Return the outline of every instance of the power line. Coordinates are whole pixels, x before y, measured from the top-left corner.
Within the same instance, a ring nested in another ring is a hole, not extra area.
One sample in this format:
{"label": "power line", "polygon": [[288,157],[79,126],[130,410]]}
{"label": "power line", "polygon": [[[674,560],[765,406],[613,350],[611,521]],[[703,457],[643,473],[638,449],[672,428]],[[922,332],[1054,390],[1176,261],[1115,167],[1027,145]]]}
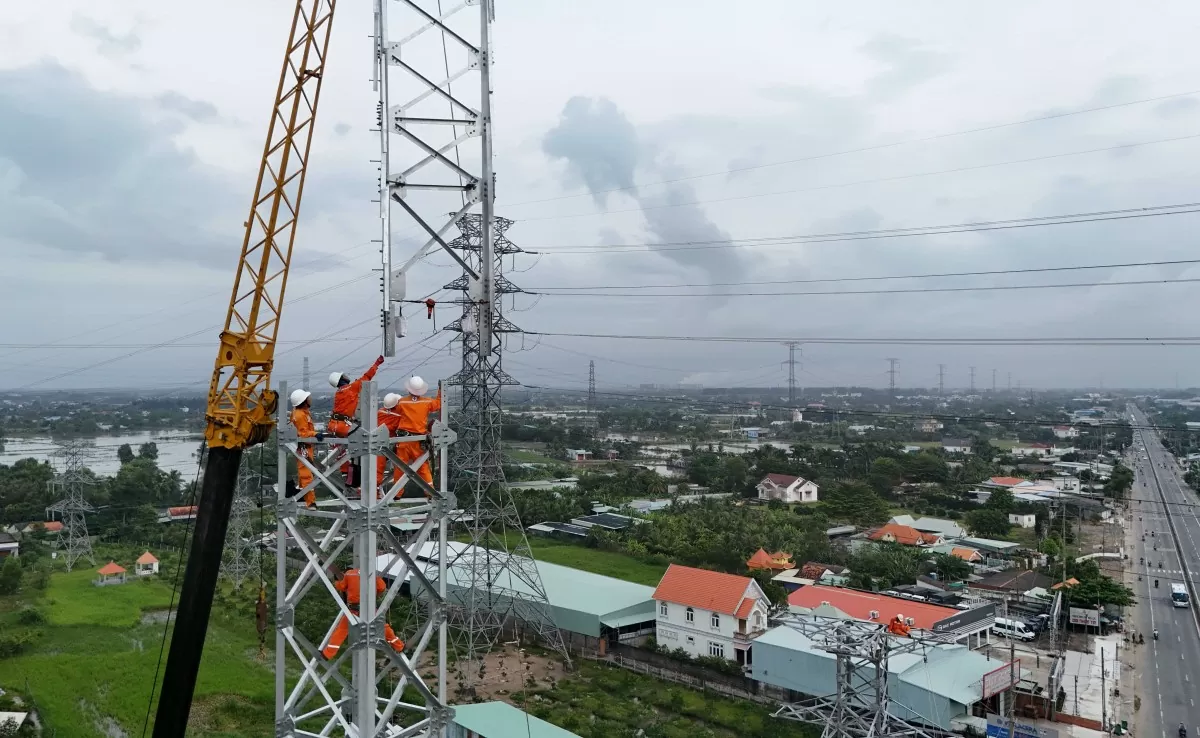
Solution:
{"label": "power line", "polygon": [[567,291],[534,293],[543,295],[577,297],[642,297],[665,298],[728,298],[774,296],[842,296],[888,294],[916,294],[1057,289],[1192,283],[1200,282],[1200,278],[1170,278],[1165,279],[1045,284],[965,286],[961,287],[932,287],[860,290],[822,291],[787,291],[676,293],[604,292]]}
{"label": "power line", "polygon": [[1200,336],[1092,337],[1049,337],[995,338],[977,337],[961,338],[937,337],[915,338],[887,337],[856,338],[844,337],[728,336],[662,335],[617,334],[526,331],[527,334],[536,336],[653,341],[672,341],[712,343],[784,343],[840,345],[930,345],[1047,346],[1054,347],[1077,346],[1187,346],[1200,345]]}
{"label": "power line", "polygon": [[811,284],[945,278],[1076,271],[1088,270],[1200,264],[1200,259],[1153,261],[1050,267],[932,273],[897,275],[840,277],[778,280],[759,280],[730,282],[627,285],[540,286],[525,288],[532,291],[547,293],[576,290],[643,289],[721,287],[790,284]]}
{"label": "power line", "polygon": [[1054,215],[899,228],[787,235],[751,238],[610,244],[602,246],[537,247],[539,254],[618,253],[624,250],[643,251],[650,248],[656,251],[694,250],[869,240],[1022,228],[1134,219],[1200,212],[1200,202],[1184,203]]}
{"label": "power line", "polygon": [[640,187],[675,183],[738,173],[859,153],[874,151],[1007,128],[1022,125],[1166,100],[1198,94],[1200,90],[1196,90],[1100,106],[1050,114],[1014,121],[937,134],[894,142],[874,145],[736,168],[646,183],[636,186],[620,187],[518,202],[507,205],[508,208],[533,204],[585,197],[616,192],[636,190]]}
{"label": "power line", "polygon": [[527,218],[522,218],[522,222],[557,220],[614,215],[625,213],[639,213],[651,210],[675,208],[696,205],[708,205],[782,195],[789,195],[843,188],[865,184],[885,183],[958,173],[1086,155],[1189,140],[1200,138],[1200,133],[1181,136],[1045,155],[921,172],[813,186],[717,198],[693,200],[607,211]]}

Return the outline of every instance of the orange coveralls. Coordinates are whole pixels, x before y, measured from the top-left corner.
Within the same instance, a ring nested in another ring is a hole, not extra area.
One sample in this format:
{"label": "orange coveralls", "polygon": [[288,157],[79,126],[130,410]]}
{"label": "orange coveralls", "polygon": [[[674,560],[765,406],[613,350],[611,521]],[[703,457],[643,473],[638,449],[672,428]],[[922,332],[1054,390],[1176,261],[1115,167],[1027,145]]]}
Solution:
{"label": "orange coveralls", "polygon": [[[376,361],[359,379],[336,389],[333,401],[333,408],[330,421],[327,425],[327,430],[335,436],[344,438],[350,434],[354,424],[359,402],[363,382],[373,379],[382,361]],[[348,461],[341,466],[342,473],[348,477],[352,464]]]}
{"label": "orange coveralls", "polygon": [[[441,396],[439,391],[438,395],[432,398],[409,396],[402,398],[395,407],[393,412],[399,416],[393,435],[406,433],[416,435],[423,435],[429,432],[429,418],[431,414],[441,412]],[[423,443],[397,443],[395,449],[398,459],[410,466],[424,453]],[[416,471],[427,484],[433,485],[430,462],[426,460]]]}
{"label": "orange coveralls", "polygon": [[[311,412],[308,407],[292,409],[290,420],[300,438],[310,438],[316,436],[316,431],[311,416]],[[297,466],[298,485],[303,488],[312,482],[314,478],[313,472],[298,461]],[[305,444],[299,444],[299,453],[311,462],[314,458],[313,446]],[[308,507],[315,506],[316,495],[315,488],[306,493],[304,497],[305,502]]]}
{"label": "orange coveralls", "polygon": [[[345,598],[351,612],[357,615],[359,611],[360,593],[360,574],[358,569],[350,569],[335,583],[335,587]],[[336,657],[349,632],[349,623],[345,615],[339,614],[337,624],[328,644],[322,651],[325,658],[331,660]],[[396,652],[402,652],[405,644],[395,633],[390,624],[385,624],[385,639]],[[376,597],[381,596],[386,590],[385,582],[377,575],[375,581]]]}
{"label": "orange coveralls", "polygon": [[[377,413],[377,425],[387,428],[390,436],[397,436],[397,424],[403,417],[392,409],[382,408]],[[385,470],[387,462],[386,458],[378,455],[376,463],[377,487],[379,487],[378,495],[382,497]],[[393,470],[391,484],[397,483],[402,473],[398,467]],[[398,452],[401,444],[397,444],[396,448]]]}
{"label": "orange coveralls", "polygon": [[898,617],[896,617],[888,624],[888,631],[894,635],[903,636],[909,636],[910,632],[909,626],[902,620]]}

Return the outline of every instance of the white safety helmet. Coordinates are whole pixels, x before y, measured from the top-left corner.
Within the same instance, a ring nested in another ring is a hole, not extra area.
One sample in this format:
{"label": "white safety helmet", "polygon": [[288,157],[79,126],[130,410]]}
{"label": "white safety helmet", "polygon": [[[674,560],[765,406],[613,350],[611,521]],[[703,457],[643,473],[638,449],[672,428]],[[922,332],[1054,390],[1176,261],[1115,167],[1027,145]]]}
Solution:
{"label": "white safety helmet", "polygon": [[421,396],[425,395],[429,388],[427,383],[421,377],[414,375],[405,382],[405,387],[406,391],[415,396]]}
{"label": "white safety helmet", "polygon": [[334,387],[338,387],[341,381],[344,376],[344,374],[340,372],[334,372],[329,375],[328,381],[330,385]]}
{"label": "white safety helmet", "polygon": [[389,393],[384,396],[382,403],[385,409],[392,409],[398,404],[401,399],[401,395],[394,393]]}
{"label": "white safety helmet", "polygon": [[293,408],[298,407],[311,397],[311,392],[301,389],[297,389],[290,393],[290,401]]}

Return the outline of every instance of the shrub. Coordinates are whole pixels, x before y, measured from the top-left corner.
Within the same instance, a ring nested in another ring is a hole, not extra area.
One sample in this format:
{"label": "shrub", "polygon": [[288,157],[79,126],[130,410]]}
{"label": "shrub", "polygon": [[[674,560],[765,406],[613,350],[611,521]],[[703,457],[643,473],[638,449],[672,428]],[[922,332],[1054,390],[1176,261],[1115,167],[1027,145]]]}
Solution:
{"label": "shrub", "polygon": [[27,649],[33,642],[38,634],[34,631],[25,630],[24,631],[0,633],[0,658],[9,658],[18,655]]}
{"label": "shrub", "polygon": [[17,616],[18,622],[24,625],[44,625],[47,621],[46,615],[40,610],[31,606],[25,606],[19,612]]}

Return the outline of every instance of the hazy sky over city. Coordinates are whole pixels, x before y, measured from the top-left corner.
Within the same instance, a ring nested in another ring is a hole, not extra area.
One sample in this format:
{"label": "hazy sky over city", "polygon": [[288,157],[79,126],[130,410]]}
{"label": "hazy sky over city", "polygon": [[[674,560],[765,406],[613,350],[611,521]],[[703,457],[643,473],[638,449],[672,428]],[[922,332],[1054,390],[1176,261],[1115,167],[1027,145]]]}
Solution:
{"label": "hazy sky over city", "polygon": [[[945,2],[759,3],[741,10],[726,2],[497,0],[493,95],[498,214],[516,221],[507,235],[538,254],[504,261],[512,281],[540,294],[505,299],[511,320],[527,330],[553,333],[887,339],[1196,336],[1197,286],[1189,283],[861,295],[863,291],[1199,279],[1197,264],[820,284],[784,282],[1189,260],[1200,213],[922,236],[768,241],[762,239],[1054,216],[1195,202],[1200,131],[1200,49],[1189,32],[1200,20],[1200,5],[1106,2],[967,4]],[[184,5],[140,0],[13,4],[0,19],[0,254],[6,267],[0,388],[204,385],[211,370],[293,6],[285,0]],[[378,236],[370,3],[339,3],[281,337],[277,376],[295,383],[306,354],[316,375],[365,368],[376,355]],[[1196,347],[835,346],[804,344],[801,385],[886,385],[887,357],[898,357],[900,386],[935,386],[940,362],[949,386],[965,386],[973,364],[980,387],[1019,381],[1025,386],[1180,386],[1200,383]],[[591,358],[601,387],[646,383],[783,384],[785,346],[517,336],[508,340],[507,370],[524,383],[558,387],[584,387]],[[429,379],[450,375],[458,362],[448,334],[431,338],[434,323],[413,309],[408,336],[382,378],[395,383],[414,367]],[[408,293],[424,296],[455,278],[457,269],[443,253],[413,267]],[[414,252],[413,225],[397,207],[393,232],[400,262]],[[436,311],[438,328],[456,317],[447,304]]]}

